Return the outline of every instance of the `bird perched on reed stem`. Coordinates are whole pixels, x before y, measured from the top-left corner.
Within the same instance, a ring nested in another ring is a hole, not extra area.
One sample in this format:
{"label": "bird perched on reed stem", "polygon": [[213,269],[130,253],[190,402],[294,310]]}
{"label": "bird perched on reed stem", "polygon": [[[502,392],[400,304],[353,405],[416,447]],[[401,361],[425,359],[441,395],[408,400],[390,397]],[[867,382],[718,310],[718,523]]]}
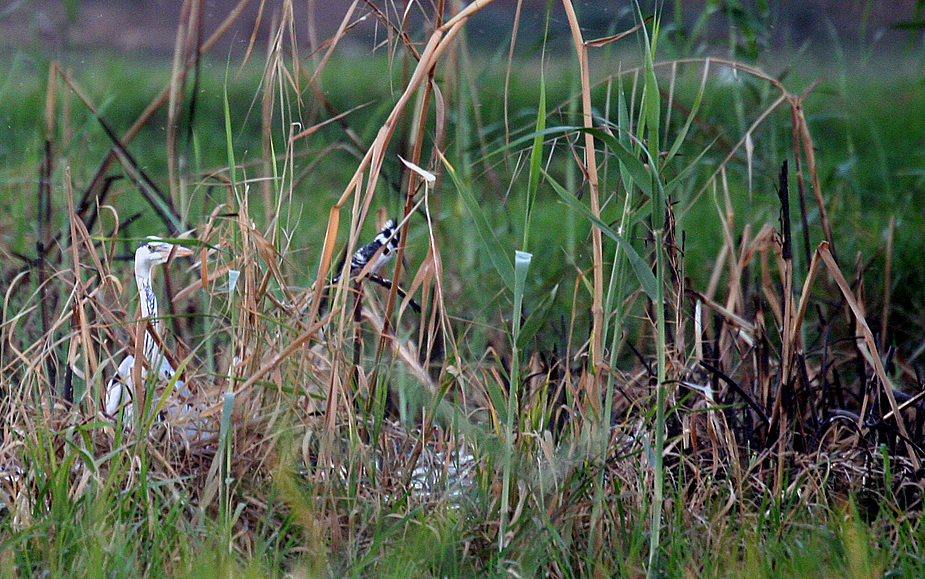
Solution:
{"label": "bird perched on reed stem", "polygon": [[[358,249],[351,258],[350,269],[350,275],[358,277],[362,275],[369,276],[376,275],[391,258],[400,243],[400,233],[396,227],[396,223],[393,219],[389,219],[371,242]],[[337,283],[340,278],[340,271],[338,271],[331,283]]]}

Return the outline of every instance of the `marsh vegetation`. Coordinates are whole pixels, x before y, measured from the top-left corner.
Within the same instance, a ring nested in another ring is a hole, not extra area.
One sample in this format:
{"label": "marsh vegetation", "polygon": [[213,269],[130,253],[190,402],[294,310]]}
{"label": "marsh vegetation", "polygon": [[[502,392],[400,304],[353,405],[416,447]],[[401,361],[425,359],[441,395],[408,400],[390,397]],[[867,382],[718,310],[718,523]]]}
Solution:
{"label": "marsh vegetation", "polygon": [[[643,576],[921,576],[921,509],[923,301],[921,143],[925,92],[918,77],[852,53],[823,71],[798,51],[769,58],[741,37],[721,58],[698,46],[699,27],[680,35],[666,12],[639,12],[630,28],[588,39],[569,0],[553,16],[569,30],[566,40],[518,44],[514,19],[500,48],[471,50],[466,25],[481,3],[454,12],[420,8],[412,24],[390,10],[359,12],[314,52],[305,53],[289,4],[275,7],[269,43],[232,59],[211,49],[227,28],[199,29],[194,10],[179,23],[173,65],[91,56],[73,64],[19,52],[7,60],[0,98],[9,135],[2,138],[0,409],[4,414],[0,572],[10,576]],[[163,331],[158,344],[192,393],[181,402],[156,372],[134,374],[133,412],[127,420],[104,411],[105,387],[123,358],[141,353],[146,332],[131,271],[136,247],[155,234],[193,251],[155,274]],[[390,218],[398,223],[396,256],[372,278],[349,260]],[[338,49],[364,14],[380,25],[379,43],[360,59]],[[196,408],[195,433],[170,407]]]}

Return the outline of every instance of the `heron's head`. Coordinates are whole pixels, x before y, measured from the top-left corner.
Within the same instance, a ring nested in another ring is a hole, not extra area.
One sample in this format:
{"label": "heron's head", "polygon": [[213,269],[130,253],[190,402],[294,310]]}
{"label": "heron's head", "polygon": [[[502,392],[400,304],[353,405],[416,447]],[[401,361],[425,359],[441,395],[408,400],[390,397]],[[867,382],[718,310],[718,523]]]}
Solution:
{"label": "heron's head", "polygon": [[136,270],[147,270],[156,265],[165,263],[173,251],[174,256],[187,256],[192,255],[192,251],[184,246],[172,244],[152,236],[141,243],[136,251],[135,258]]}

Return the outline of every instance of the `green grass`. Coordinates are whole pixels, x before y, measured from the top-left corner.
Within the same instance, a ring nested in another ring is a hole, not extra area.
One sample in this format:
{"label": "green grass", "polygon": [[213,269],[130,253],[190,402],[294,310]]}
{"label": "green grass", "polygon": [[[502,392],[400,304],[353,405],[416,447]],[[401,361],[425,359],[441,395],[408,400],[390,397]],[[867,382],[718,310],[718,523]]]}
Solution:
{"label": "green grass", "polygon": [[[783,104],[754,129],[752,152],[725,157],[779,94],[768,79],[743,73],[730,82],[715,62],[701,94],[702,61],[666,66],[658,58],[675,50],[654,21],[638,44],[592,50],[590,79],[582,82],[573,52],[516,54],[525,64],[506,69],[506,53],[446,52],[434,67],[434,80],[396,114],[395,135],[385,144],[375,141],[417,64],[400,41],[368,57],[329,59],[314,93],[305,80],[260,82],[266,54],[245,65],[204,58],[194,121],[181,120],[176,149],[187,165],[173,200],[208,254],[203,269],[173,263],[155,282],[182,296],[168,316],[166,345],[187,367],[198,405],[221,436],[186,442],[171,421],[124,433],[99,412],[101,393],[130,340],[137,298],[126,257],[134,244],[111,239],[115,220],[141,213],[117,238],[169,233],[127,177],[116,181],[86,239],[68,209],[68,185],[78,200],[112,144],[94,114],[56,77],[49,220],[39,213],[48,64],[21,52],[9,57],[0,90],[0,272],[4,303],[0,352],[4,458],[24,466],[2,492],[8,511],[0,520],[0,572],[5,576],[510,576],[874,577],[923,575],[921,501],[912,488],[915,460],[889,428],[868,426],[887,410],[876,405],[860,440],[821,427],[831,411],[858,413],[870,375],[840,294],[824,267],[809,288],[812,299],[797,333],[785,337],[776,311],[789,276],[777,237],[751,243],[763,225],[779,229],[778,170],[789,159],[794,247],[792,300],[799,301],[806,272],[789,109]],[[842,61],[825,71],[797,61],[781,82],[794,95],[819,79],[804,105],[840,266],[879,337],[887,224],[896,217],[886,338],[876,355],[897,348],[891,378],[913,395],[923,319],[921,241],[923,122],[908,111],[925,110],[925,93],[917,76],[876,64],[859,71]],[[400,283],[424,305],[424,314],[392,315],[387,290],[366,282],[363,314],[353,323],[351,294],[333,289],[326,310],[313,300],[319,265],[376,234],[375,210],[397,217],[421,200],[404,237],[407,267]],[[68,72],[115,133],[121,136],[172,77],[169,65],[89,55]],[[162,191],[169,191],[164,106],[126,148]],[[784,426],[781,437],[697,361],[702,354]],[[694,327],[695,307],[718,270],[715,300],[750,325],[747,343],[729,315],[706,309],[702,334]],[[475,457],[471,481],[460,494],[439,487],[460,455]],[[406,203],[409,175],[398,154],[439,176]],[[369,149],[382,152],[382,170],[365,170],[336,215],[331,212]],[[808,169],[804,166],[811,251],[824,239]],[[415,466],[430,461],[438,482],[432,495],[418,492]],[[791,348],[800,378],[782,386],[782,352]],[[290,122],[303,130],[352,110],[289,146]],[[582,132],[583,93],[594,111],[593,130]],[[39,260],[36,245],[47,230],[56,249]],[[67,379],[79,395],[73,407],[60,400]],[[587,169],[586,135],[592,135],[596,172]],[[652,68],[645,74],[645,51],[658,40]],[[682,383],[713,386],[715,400]],[[224,268],[241,272],[234,293]],[[505,75],[509,75],[508,119],[504,118]],[[337,226],[333,246],[324,247],[325,233]],[[599,216],[589,182],[598,180]],[[664,463],[654,456],[664,439]]]}
{"label": "green grass", "polygon": [[[874,253],[879,247],[890,215],[899,219],[897,257],[905,267],[897,268],[900,275],[921,280],[922,274],[914,264],[922,194],[921,143],[925,130],[916,117],[901,112],[921,108],[925,95],[915,75],[879,74],[872,72],[840,82],[826,76],[807,101],[807,114],[820,155],[820,177],[841,230],[853,234],[840,236],[846,255]],[[14,57],[8,70],[20,82],[0,88],[5,133],[0,170],[9,193],[4,203],[9,215],[28,215],[43,131],[39,120],[44,98],[44,73]],[[74,75],[98,104],[101,113],[118,132],[125,130],[169,76],[169,68],[142,61],[106,60],[96,56],[77,68]],[[368,142],[385,107],[396,98],[397,87],[375,76],[388,68],[385,58],[333,59],[321,79],[333,107],[340,112],[367,105],[346,118],[356,128],[362,142]],[[719,86],[708,90],[682,155],[689,157],[718,138],[714,154],[707,154],[678,195],[681,206],[715,167],[722,147],[742,128],[727,104],[741,97],[747,110],[759,110],[768,97],[757,98],[761,83],[745,77],[740,86]],[[736,214],[747,211],[749,224],[774,223],[777,219],[773,181],[778,163],[788,152],[790,135],[786,112],[774,115],[757,136],[751,191],[746,188],[744,153],[729,168],[737,184],[730,197]],[[334,151],[301,175],[291,211],[296,218],[291,224],[300,254],[319,233],[323,221],[315,218],[318,206],[332,203],[354,160],[349,151]],[[221,95],[224,81],[225,63],[209,61],[204,67],[194,135],[197,144],[192,166],[194,176],[222,166],[226,161]],[[67,157],[76,187],[89,180],[110,143],[93,118],[70,97],[71,115],[58,120],[59,133],[68,128],[70,138],[58,142],[59,154]],[[254,99],[259,72],[255,64],[228,82],[230,105],[234,112],[233,143],[243,164],[259,157],[259,105]],[[698,281],[707,277],[719,233],[712,204],[700,202],[685,214],[692,225],[680,224],[688,238],[689,272]],[[502,111],[503,71],[488,67],[477,74],[487,150],[469,150],[469,157],[475,161],[503,147]],[[159,115],[129,148],[148,172],[157,177],[166,174]],[[537,196],[539,228],[553,234],[554,244],[535,242],[546,250],[569,245],[549,224],[561,223],[568,214],[550,188],[541,188]],[[508,216],[523,214],[522,200],[493,187],[482,192],[493,218],[513,239],[521,236]],[[536,97],[536,87],[529,87],[530,71],[519,77],[515,71],[511,94],[514,128],[524,135],[530,131],[529,112]],[[566,62],[553,62],[548,76],[548,99],[557,109],[555,121],[574,124],[575,119],[557,118],[567,100]],[[336,139],[337,127],[328,126],[315,135],[300,153],[309,163],[326,142]],[[115,206],[124,215],[142,209],[130,184],[122,181]],[[188,209],[191,221],[200,220],[217,198],[201,191]],[[559,279],[569,263],[556,259],[539,280]],[[32,244],[21,228],[13,228],[12,250],[23,251]],[[393,192],[382,186],[384,203],[394,214],[399,204]],[[676,99],[683,108],[693,100],[682,79]],[[398,178],[400,163],[389,158],[384,172],[393,180]],[[144,215],[138,233],[156,230],[156,226]],[[700,81],[698,71],[685,75],[692,91]],[[497,153],[488,158],[488,164],[506,173]],[[462,217],[444,202],[447,219]],[[902,293],[905,283],[897,283],[898,299],[914,299]],[[276,151],[284,150],[284,135],[277,134]],[[611,215],[619,215],[619,203],[610,203]],[[587,229],[571,232],[574,238],[583,238]],[[484,178],[481,163],[472,170]],[[56,167],[59,182],[63,167]],[[798,88],[809,82],[793,82]]]}

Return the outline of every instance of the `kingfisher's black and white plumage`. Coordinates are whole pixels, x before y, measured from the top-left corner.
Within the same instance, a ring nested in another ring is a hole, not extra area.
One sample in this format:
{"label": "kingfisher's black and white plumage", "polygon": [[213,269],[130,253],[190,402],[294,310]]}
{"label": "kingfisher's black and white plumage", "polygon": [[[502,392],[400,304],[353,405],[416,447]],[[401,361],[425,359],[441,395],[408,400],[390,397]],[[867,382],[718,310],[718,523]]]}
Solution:
{"label": "kingfisher's black and white plumage", "polygon": [[[395,253],[400,243],[400,233],[395,220],[389,219],[371,242],[358,249],[351,258],[349,272],[349,277],[357,281],[366,280],[391,290],[393,286],[391,281],[380,276],[378,272],[387,264]],[[344,268],[344,260],[343,258],[337,268],[331,283],[336,284],[341,278],[341,272]],[[414,311],[420,313],[421,307],[412,299],[408,297],[408,305]],[[321,311],[326,311],[328,300],[327,290],[324,291],[322,302]],[[396,286],[396,291],[399,297],[403,299],[407,297],[405,291]]]}
{"label": "kingfisher's black and white plumage", "polygon": [[[366,268],[366,275],[371,276],[376,275],[391,258],[400,243],[400,233],[397,228],[396,223],[393,219],[389,219],[384,226],[371,242],[357,250],[351,258],[350,269],[350,276],[359,276]],[[337,283],[341,277],[339,270],[331,282]],[[367,265],[374,259],[376,260],[367,269]]]}

